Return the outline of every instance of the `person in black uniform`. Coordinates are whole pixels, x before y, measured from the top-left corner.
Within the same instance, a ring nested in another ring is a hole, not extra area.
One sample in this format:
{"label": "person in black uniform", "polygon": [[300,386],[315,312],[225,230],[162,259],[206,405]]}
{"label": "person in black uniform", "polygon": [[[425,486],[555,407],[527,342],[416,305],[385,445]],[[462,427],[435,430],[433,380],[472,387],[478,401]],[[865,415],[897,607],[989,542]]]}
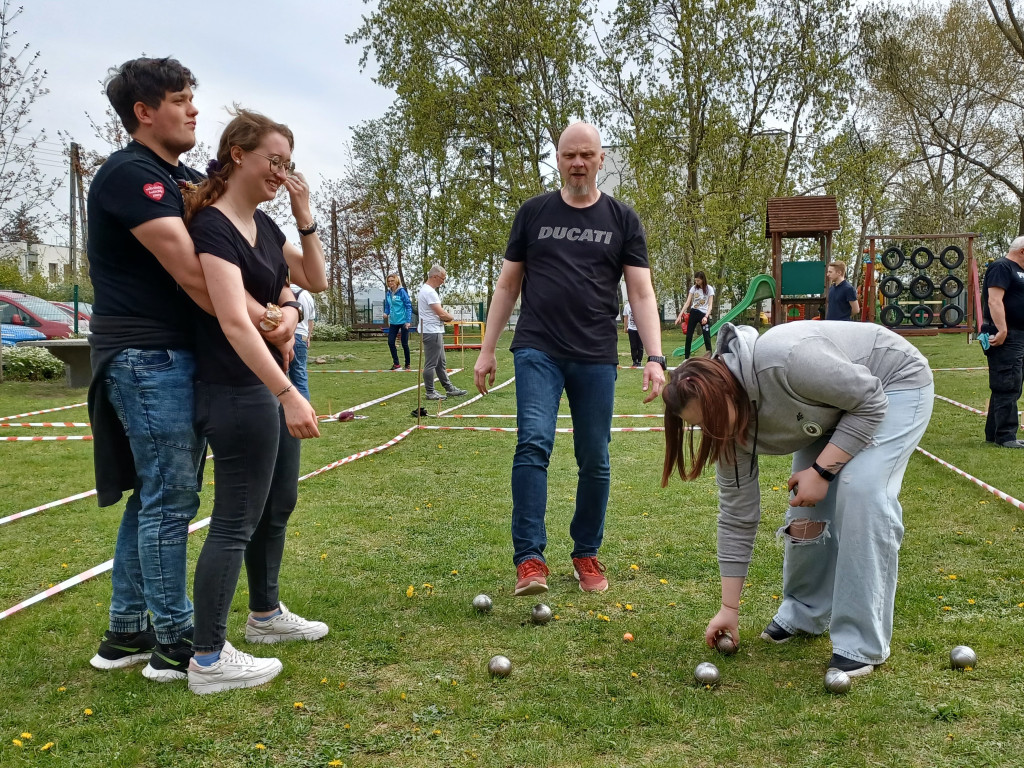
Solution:
{"label": "person in black uniform", "polygon": [[[285,312],[301,320],[301,310],[288,281],[315,293],[327,289],[324,255],[310,210],[309,187],[291,162],[294,139],[289,128],[255,112],[239,109],[222,134],[216,160],[210,162],[207,182],[186,197],[186,220],[205,274],[216,318],[197,310],[196,416],[198,428],[213,448],[216,491],[210,527],[195,570],[195,655],[188,667],[189,688],[198,695],[262,684],[276,676],[283,667],[277,658],[258,658],[235,649],[226,639],[228,614],[244,558],[246,566],[250,612],[245,629],[246,641],[258,643],[319,639],[328,633],[328,625],[293,614],[279,599],[278,581],[288,520],[297,502],[300,439],[319,436],[315,410],[284,372],[292,341],[280,346],[267,343],[250,323],[246,311],[246,292],[268,307],[263,324],[273,325]],[[302,249],[290,244],[276,224],[257,205],[273,199],[282,186],[288,191]]]}
{"label": "person in black uniform", "polygon": [[993,261],[986,271],[982,295],[984,322],[981,331],[989,334],[989,346],[986,352],[989,370],[989,383],[991,394],[985,429],[986,441],[1001,447],[1016,449],[1024,448],[1024,443],[1018,437],[1019,422],[1018,405],[1024,380],[1024,235],[1012,241],[1006,257]]}
{"label": "person in black uniform", "polygon": [[[197,472],[204,449],[193,430],[193,355],[189,296],[207,311],[212,311],[201,266],[183,222],[184,206],[180,189],[201,181],[203,175],[179,162],[179,156],[194,146],[197,110],[193,103],[194,75],[175,59],[139,58],[110,71],[105,93],[133,141],[107,159],[91,184],[88,199],[89,235],[87,249],[95,294],[91,334],[93,376],[88,399],[92,426],[98,502],[101,507],[117,503],[125,490],[130,492],[118,533],[113,566],[109,627],[91,664],[100,669],[122,668],[148,660],[144,676],[162,682],[184,678],[191,653],[193,607],[187,593],[186,544],[189,523],[199,507]],[[287,322],[268,336],[281,344],[290,332]],[[249,299],[249,318],[257,322],[264,309]]]}

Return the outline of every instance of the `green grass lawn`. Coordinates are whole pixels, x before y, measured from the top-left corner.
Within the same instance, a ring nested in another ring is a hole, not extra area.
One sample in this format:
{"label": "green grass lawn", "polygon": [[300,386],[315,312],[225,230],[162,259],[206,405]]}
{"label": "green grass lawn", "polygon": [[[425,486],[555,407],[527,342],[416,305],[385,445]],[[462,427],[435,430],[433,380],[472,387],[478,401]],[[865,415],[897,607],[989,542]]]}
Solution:
{"label": "green grass lawn", "polygon": [[[528,623],[533,598],[512,599],[509,477],[514,433],[417,431],[390,449],[304,481],[292,521],[282,578],[282,597],[295,612],[330,623],[331,633],[315,645],[250,646],[241,639],[247,604],[244,575],[229,620],[229,640],[250,652],[281,657],[285,671],[268,686],[205,697],[191,695],[184,683],[161,685],[144,680],[139,669],[101,673],[88,666],[106,622],[111,583],[105,574],[0,621],[0,765],[135,766],[838,766],[1019,766],[1024,760],[1024,564],[1024,513],[919,454],[912,458],[902,497],[906,527],[891,660],[844,697],[831,696],[821,686],[830,647],[827,636],[772,646],[757,638],[779,602],[782,552],[773,539],[786,507],[787,458],[762,458],[764,515],[741,611],[741,652],[725,659],[703,646],[703,629],[719,603],[713,477],[660,489],[663,438],[659,432],[619,433],[612,438],[612,488],[602,558],[612,587],[603,595],[582,595],[572,576],[568,530],[576,487],[571,435],[558,436],[550,470],[548,559],[552,570],[547,598],[558,618],[542,628]],[[121,506],[101,509],[89,498],[0,526],[0,610],[111,557]],[[0,443],[0,517],[94,487],[90,442]],[[983,417],[938,401],[922,447],[1018,498],[1024,497],[1021,456],[983,444]],[[363,421],[322,424],[322,438],[303,443],[303,472],[385,442],[414,423],[415,390],[360,411]],[[341,410],[416,383],[415,373],[311,374],[312,399],[319,413]],[[83,401],[86,393],[56,384],[0,384],[0,416]],[[391,364],[384,342],[314,343],[312,355],[331,355],[327,368],[377,368]],[[981,348],[953,335],[919,340],[935,367],[984,366]],[[937,372],[936,392],[983,410],[988,396],[986,372]],[[658,404],[641,405],[639,370],[619,371],[616,413],[658,413]],[[514,384],[456,413],[514,413]],[[973,672],[951,672],[948,651],[960,642],[973,646],[980,660]],[[723,683],[711,691],[693,684],[693,667],[706,659],[719,664]],[[496,652],[509,656],[515,668],[506,680],[489,679],[485,663]],[[84,408],[18,420],[87,421]],[[82,429],[6,428],[1,435],[84,433]],[[483,591],[495,600],[491,615],[475,614],[470,600]],[[442,423],[467,426],[514,426],[512,421],[453,419]],[[453,382],[471,390],[473,351]],[[508,351],[499,356],[498,383],[513,375]],[[214,488],[205,487],[199,518],[208,515]],[[617,419],[614,426],[654,426],[660,421]],[[202,530],[189,542],[192,566],[203,542]],[[683,343],[679,332],[665,332],[668,351]],[[449,352],[450,367],[461,365],[462,355]]]}

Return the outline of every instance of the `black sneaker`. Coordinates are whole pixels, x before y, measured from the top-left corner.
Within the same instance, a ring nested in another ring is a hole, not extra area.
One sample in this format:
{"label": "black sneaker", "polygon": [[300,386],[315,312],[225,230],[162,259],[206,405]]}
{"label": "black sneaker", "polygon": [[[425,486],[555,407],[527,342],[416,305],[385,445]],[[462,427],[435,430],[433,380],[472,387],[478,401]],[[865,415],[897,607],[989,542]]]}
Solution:
{"label": "black sneaker", "polygon": [[94,668],[106,670],[124,668],[148,660],[157,644],[155,634],[151,627],[141,632],[133,633],[118,633],[110,631],[105,632],[97,653],[89,662]]}
{"label": "black sneaker", "polygon": [[828,667],[842,670],[850,677],[859,677],[868,675],[875,669],[875,665],[850,659],[841,655],[833,653],[829,662]]}
{"label": "black sneaker", "polygon": [[789,632],[776,623],[773,618],[761,634],[762,639],[778,644],[785,643],[794,637],[794,633]]}
{"label": "black sneaker", "polygon": [[187,673],[189,662],[193,656],[193,645],[191,637],[182,637],[178,642],[167,645],[159,642],[152,654],[148,664],[143,670],[142,675],[148,679],[158,682],[170,682],[181,679],[187,679]]}

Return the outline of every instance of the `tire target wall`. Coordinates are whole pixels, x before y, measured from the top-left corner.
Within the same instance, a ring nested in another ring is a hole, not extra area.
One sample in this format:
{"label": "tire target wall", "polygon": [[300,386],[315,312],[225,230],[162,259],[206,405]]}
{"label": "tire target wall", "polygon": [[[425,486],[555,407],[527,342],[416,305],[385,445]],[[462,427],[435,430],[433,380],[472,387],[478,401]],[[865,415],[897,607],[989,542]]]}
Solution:
{"label": "tire target wall", "polygon": [[885,271],[885,276],[879,281],[877,291],[885,301],[880,314],[881,323],[890,329],[905,325],[923,328],[938,324],[945,327],[957,327],[964,321],[965,277],[953,273],[964,265],[965,259],[964,249],[956,245],[938,247],[906,241],[887,244],[877,262]]}

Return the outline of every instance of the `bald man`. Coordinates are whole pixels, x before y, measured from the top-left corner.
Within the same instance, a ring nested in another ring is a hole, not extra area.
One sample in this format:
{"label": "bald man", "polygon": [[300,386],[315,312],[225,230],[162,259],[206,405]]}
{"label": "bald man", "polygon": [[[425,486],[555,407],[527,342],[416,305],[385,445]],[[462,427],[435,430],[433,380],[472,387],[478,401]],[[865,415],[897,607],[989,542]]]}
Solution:
{"label": "bald man", "polygon": [[517,576],[515,595],[546,593],[548,569],[543,555],[546,544],[547,469],[554,443],[556,419],[562,392],[566,393],[572,417],[575,458],[579,469],[574,515],[571,527],[573,572],[584,592],[604,592],[608,587],[604,566],[596,559],[602,540],[610,482],[609,442],[618,364],[617,340],[618,284],[624,276],[637,329],[650,356],[641,376],[646,403],[656,398],[665,383],[665,359],[661,354],[660,322],[650,273],[644,229],[635,211],[597,189],[596,178],[605,158],[598,130],[587,123],[574,123],[562,133],[557,146],[557,165],[563,184],[561,190],[531,198],[517,211],[487,320],[485,338],[474,371],[475,385],[483,395],[494,382],[496,371],[495,345],[521,292],[521,310],[512,344],[516,382],[518,441],[512,465],[512,535]]}
{"label": "bald man", "polygon": [[1004,448],[1024,449],[1024,443],[1017,438],[1019,429],[1018,406],[1024,380],[1024,235],[1012,241],[1006,257],[994,261],[986,270],[982,293],[984,322],[981,331],[989,333],[989,347],[985,354],[988,360],[991,395],[985,430],[986,441]]}

